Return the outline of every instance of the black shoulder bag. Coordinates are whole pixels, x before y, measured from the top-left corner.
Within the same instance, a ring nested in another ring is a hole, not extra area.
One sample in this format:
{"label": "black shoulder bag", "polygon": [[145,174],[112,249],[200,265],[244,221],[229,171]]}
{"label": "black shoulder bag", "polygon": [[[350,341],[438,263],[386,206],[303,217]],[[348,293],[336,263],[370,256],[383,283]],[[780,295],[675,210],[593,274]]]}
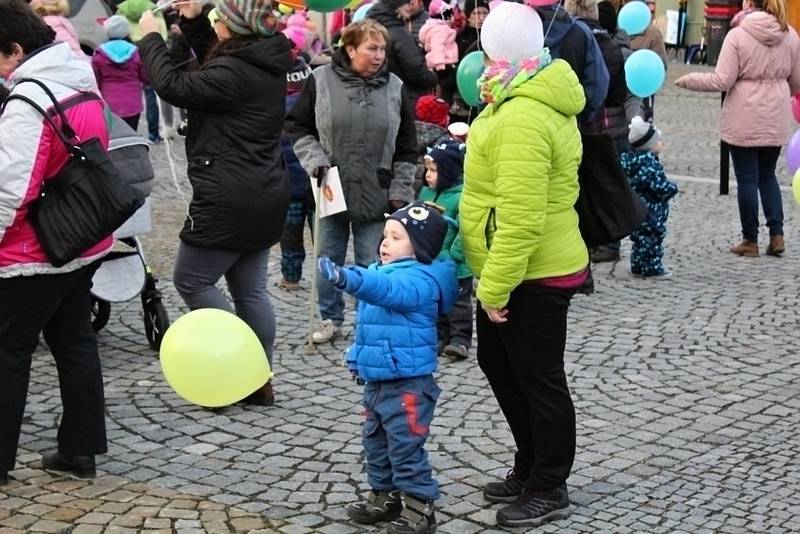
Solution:
{"label": "black shoulder bag", "polygon": [[49,88],[42,82],[32,79],[23,79],[19,83],[30,82],[36,84],[48,95],[61,122],[60,128],[48,113],[32,100],[22,95],[12,93],[6,101],[21,100],[29,104],[42,115],[67,149],[70,161],[55,176],[44,181],[39,196],[29,207],[28,218],[52,266],[60,267],[73,260],[116,230],[143,204],[145,199],[142,193],[122,180],[98,137],[81,141],[69,124],[62,108]]}
{"label": "black shoulder bag", "polygon": [[578,172],[580,187],[580,193],[575,208],[578,213],[580,231],[586,244],[590,248],[614,242],[628,236],[647,216],[648,210],[633,190],[621,166],[613,140],[609,135],[582,133],[583,155]]}

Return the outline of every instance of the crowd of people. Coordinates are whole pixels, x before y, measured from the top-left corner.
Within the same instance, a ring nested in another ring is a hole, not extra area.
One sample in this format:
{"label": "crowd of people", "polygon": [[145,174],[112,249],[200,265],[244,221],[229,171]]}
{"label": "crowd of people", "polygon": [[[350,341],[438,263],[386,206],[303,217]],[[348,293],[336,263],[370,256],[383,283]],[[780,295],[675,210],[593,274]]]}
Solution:
{"label": "crowd of people", "polygon": [[[619,241],[588,250],[578,222],[579,174],[589,136],[606,136],[612,149],[598,156],[617,164],[648,213],[632,232],[631,273],[645,279],[664,279],[671,273],[662,262],[670,199],[679,192],[661,167],[662,134],[654,124],[654,99],[639,99],[627,87],[623,65],[633,50],[650,47],[666,60],[661,34],[651,25],[642,35],[629,36],[616,25],[621,0],[528,0],[527,4],[498,0],[378,0],[358,22],[347,9],[332,17],[332,47],[327,50],[304,12],[282,13],[268,0],[217,0],[215,7],[191,0],[158,10],[149,0],[124,0],[103,24],[107,39],[90,57],[82,53],[67,19],[63,0],[0,0],[0,73],[7,102],[0,117],[0,407],[0,486],[14,469],[33,352],[42,332],[58,366],[63,408],[56,449],[43,457],[43,467],[92,478],[96,455],[106,452],[103,386],[98,348],[88,315],[92,274],[112,243],[108,236],[62,267],[50,265],[30,217],[43,184],[56,178],[72,157],[58,137],[108,139],[107,116],[113,112],[135,129],[144,110],[150,142],[160,143],[158,99],[165,115],[185,114],[187,173],[193,190],[174,268],[173,283],[189,309],[216,308],[236,313],[253,329],[271,361],[277,326],[267,287],[269,250],[280,242],[281,290],[299,290],[305,256],[304,230],[313,223],[319,253],[317,295],[321,322],[312,342],[329,343],[342,334],[346,292],[357,298],[356,328],[344,359],[354,379],[364,385],[363,441],[370,492],[346,510],[352,521],[368,524],[387,520],[389,533],[433,533],[439,489],[424,447],[440,391],[433,375],[442,356],[455,361],[469,358],[475,324],[477,360],[512,431],[514,453],[506,479],[485,485],[486,501],[506,504],[496,512],[499,525],[532,526],[570,515],[568,480],[576,452],[576,416],[563,366],[570,299],[591,281],[590,263],[619,260]],[[787,134],[784,108],[800,86],[800,38],[787,24],[784,0],[746,0],[746,11],[725,41],[715,73],[685,75],[675,83],[688,89],[726,91],[721,137],[732,146],[744,240],[730,250],[736,255],[758,256],[758,196],[760,192],[770,236],[768,255],[784,252],[781,200],[774,165]],[[322,186],[335,166],[348,209],[317,221],[311,184]],[[459,93],[458,63],[479,50],[486,66],[478,81],[481,105],[471,107]],[[24,78],[42,80],[64,109],[58,131],[34,109],[51,107],[47,94]],[[271,381],[242,400],[266,407],[276,402]],[[233,303],[216,285],[224,277]],[[351,234],[354,265],[345,265]]]}

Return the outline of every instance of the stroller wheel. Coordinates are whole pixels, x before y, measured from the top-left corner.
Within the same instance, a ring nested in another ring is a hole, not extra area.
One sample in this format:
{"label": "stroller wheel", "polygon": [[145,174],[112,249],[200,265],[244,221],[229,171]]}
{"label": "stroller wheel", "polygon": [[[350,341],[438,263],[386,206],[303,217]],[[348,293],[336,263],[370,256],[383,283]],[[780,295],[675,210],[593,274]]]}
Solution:
{"label": "stroller wheel", "polygon": [[111,306],[109,302],[98,298],[91,294],[91,301],[90,316],[93,329],[95,332],[99,332],[107,323],[109,319]]}
{"label": "stroller wheel", "polygon": [[159,351],[163,336],[170,324],[170,320],[166,308],[160,300],[151,300],[144,306],[144,324],[146,337],[151,348],[155,351]]}

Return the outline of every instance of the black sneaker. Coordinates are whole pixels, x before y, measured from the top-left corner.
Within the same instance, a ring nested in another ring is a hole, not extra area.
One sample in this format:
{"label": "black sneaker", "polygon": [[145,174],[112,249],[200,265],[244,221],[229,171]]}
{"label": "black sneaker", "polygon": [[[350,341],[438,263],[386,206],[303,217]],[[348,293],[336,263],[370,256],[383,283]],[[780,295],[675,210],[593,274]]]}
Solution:
{"label": "black sneaker", "polygon": [[557,488],[545,491],[526,489],[516,502],[504,507],[497,511],[497,524],[512,527],[523,526],[529,526],[534,527],[550,521],[567,518],[571,515],[570,503],[566,483]]}
{"label": "black sneaker", "polygon": [[420,500],[407,494],[403,494],[403,507],[401,515],[388,525],[386,531],[389,534],[427,534],[435,532],[437,527],[434,512],[433,502]]}
{"label": "black sneaker", "polygon": [[96,477],[95,460],[94,456],[66,456],[57,451],[53,451],[43,455],[42,460],[42,468],[46,470],[60,471],[69,473],[80,478],[92,478]]}
{"label": "black sneaker", "polygon": [[516,501],[523,491],[525,480],[522,475],[514,469],[508,471],[504,481],[500,482],[494,482],[486,484],[483,490],[483,495],[487,501],[495,503],[510,503]]}
{"label": "black sneaker", "polygon": [[400,494],[398,490],[388,492],[371,490],[366,499],[362,501],[348,505],[346,508],[347,515],[353,520],[359,523],[366,524],[372,524],[379,521],[392,521],[400,516],[402,509]]}

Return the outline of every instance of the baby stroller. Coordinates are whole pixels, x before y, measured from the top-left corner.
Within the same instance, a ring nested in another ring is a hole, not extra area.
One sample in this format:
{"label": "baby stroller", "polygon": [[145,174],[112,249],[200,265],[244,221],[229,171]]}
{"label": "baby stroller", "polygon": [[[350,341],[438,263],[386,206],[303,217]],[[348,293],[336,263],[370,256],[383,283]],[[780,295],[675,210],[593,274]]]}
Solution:
{"label": "baby stroller", "polygon": [[110,121],[109,157],[125,181],[143,192],[147,197],[144,205],[114,233],[115,249],[104,258],[93,278],[91,315],[94,331],[100,331],[107,323],[110,316],[111,303],[128,301],[140,295],[144,314],[145,334],[150,347],[158,352],[164,334],[170,323],[168,313],[162,301],[162,296],[156,285],[156,280],[146,262],[141,244],[137,236],[151,231],[151,205],[149,196],[154,183],[154,172],[148,156],[148,146],[144,138],[140,136],[121,119],[109,113]]}

